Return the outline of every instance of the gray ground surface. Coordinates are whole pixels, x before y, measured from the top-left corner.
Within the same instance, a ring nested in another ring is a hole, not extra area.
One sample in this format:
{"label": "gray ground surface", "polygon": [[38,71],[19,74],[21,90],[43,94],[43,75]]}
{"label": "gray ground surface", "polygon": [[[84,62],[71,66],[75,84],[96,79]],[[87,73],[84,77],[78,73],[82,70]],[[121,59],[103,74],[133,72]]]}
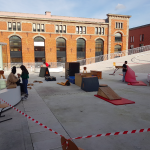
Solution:
{"label": "gray ground surface", "polygon": [[[108,74],[113,72],[112,62],[116,62],[118,65],[122,65],[125,60],[129,61],[129,66],[134,70],[137,76],[137,80],[142,81],[148,84],[146,79],[149,72],[150,74],[150,64],[144,64],[149,63],[142,60],[150,61],[148,53],[135,58],[136,55],[128,56],[94,64],[88,65],[87,64],[88,70],[103,70],[103,79],[99,80],[99,84],[107,84],[120,96],[130,100],[135,101],[135,104],[115,106],[101,99],[94,97],[97,92],[85,92],[77,86],[73,84],[68,87],[61,86],[56,84],[58,82],[64,82],[66,81],[63,76],[65,72],[59,73],[52,73],[50,74],[57,77],[57,81],[49,82],[44,81],[44,78],[40,78],[37,73],[31,73],[30,76],[29,83],[33,83],[34,80],[40,80],[44,83],[35,83],[31,90],[29,90],[29,97],[27,101],[20,102],[16,107],[27,114],[61,134],[67,138],[105,133],[110,133],[120,131],[125,131],[137,129],[149,128],[150,120],[150,86],[131,86],[121,82],[122,76],[120,76],[121,70],[118,70],[114,76]],[[7,118],[11,117],[14,119],[0,124],[0,150],[52,150],[61,150],[60,137],[27,119],[11,108],[10,110],[4,112]],[[85,139],[74,140],[77,146],[87,150],[149,150],[150,144],[149,140],[150,138],[150,132],[142,133],[124,135],[101,137]],[[0,118],[1,120],[5,118]],[[81,71],[82,73],[82,66]]]}

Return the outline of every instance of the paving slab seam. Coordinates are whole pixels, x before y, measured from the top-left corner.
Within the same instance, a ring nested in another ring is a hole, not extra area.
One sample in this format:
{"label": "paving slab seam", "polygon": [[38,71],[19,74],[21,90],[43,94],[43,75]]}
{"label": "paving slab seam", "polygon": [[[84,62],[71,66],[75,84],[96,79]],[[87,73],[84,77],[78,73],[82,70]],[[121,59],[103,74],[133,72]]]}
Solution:
{"label": "paving slab seam", "polygon": [[68,135],[70,137],[71,139],[71,137],[67,131],[57,118],[51,110],[50,107],[49,109],[54,116],[60,124],[65,131]]}
{"label": "paving slab seam", "polygon": [[63,147],[61,146],[56,148],[50,149],[48,150],[55,150]]}
{"label": "paving slab seam", "polygon": [[[63,126],[59,121],[54,114],[50,109],[49,107],[50,112],[51,112],[58,122],[62,127],[70,138],[71,138],[71,137],[64,127]],[[35,88],[34,87],[32,88],[36,91],[36,95],[37,94],[40,96]],[[49,150],[54,150],[62,147],[56,147],[58,148],[51,149]],[[45,104],[46,104],[45,101],[41,98]],[[57,133],[58,135],[60,134],[58,133]],[[62,136],[61,134],[60,136]],[[83,93],[83,92],[82,91],[82,93]],[[48,105],[46,105],[46,106],[47,106]]]}
{"label": "paving slab seam", "polygon": [[59,94],[47,95],[43,97],[51,96],[55,96],[64,95],[68,95],[79,94],[83,94],[87,92],[78,92],[76,93],[63,93],[65,94],[61,93],[63,94]]}
{"label": "paving slab seam", "polygon": [[[30,133],[30,137],[32,145],[33,150],[34,148],[33,143],[31,135],[31,133]],[[22,102],[24,110],[25,113],[25,107],[23,102]],[[29,124],[28,127],[29,132],[30,131],[29,128]],[[27,120],[26,118],[27,122],[29,121]]]}

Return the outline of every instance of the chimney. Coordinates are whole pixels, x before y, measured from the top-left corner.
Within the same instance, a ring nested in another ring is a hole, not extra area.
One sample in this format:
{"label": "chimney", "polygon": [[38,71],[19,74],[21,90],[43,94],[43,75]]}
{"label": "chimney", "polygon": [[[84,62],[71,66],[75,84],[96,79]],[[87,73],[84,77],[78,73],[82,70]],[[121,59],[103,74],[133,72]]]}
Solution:
{"label": "chimney", "polygon": [[45,14],[47,16],[51,16],[51,12],[50,11],[46,11]]}

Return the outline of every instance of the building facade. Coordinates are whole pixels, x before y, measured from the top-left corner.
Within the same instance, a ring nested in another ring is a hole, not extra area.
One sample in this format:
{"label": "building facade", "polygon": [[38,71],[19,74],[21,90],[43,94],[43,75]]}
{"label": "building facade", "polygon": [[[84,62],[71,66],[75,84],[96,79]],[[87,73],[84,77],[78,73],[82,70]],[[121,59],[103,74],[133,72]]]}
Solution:
{"label": "building facade", "polygon": [[130,49],[143,46],[148,45],[150,45],[150,24],[146,24],[148,25],[138,26],[140,27],[130,28],[129,31],[129,46],[128,48]]}
{"label": "building facade", "polygon": [[45,15],[30,14],[22,13],[0,12],[0,42],[8,43],[6,47],[3,51],[3,63],[28,63],[41,62],[44,57],[47,62],[69,62],[76,61],[81,59],[85,59],[101,55],[108,54],[116,52],[117,53],[124,50],[128,49],[129,22],[130,16],[125,15],[107,14],[107,19],[101,19],[83,18],[71,17],[57,16],[51,15],[51,12],[45,12]]}

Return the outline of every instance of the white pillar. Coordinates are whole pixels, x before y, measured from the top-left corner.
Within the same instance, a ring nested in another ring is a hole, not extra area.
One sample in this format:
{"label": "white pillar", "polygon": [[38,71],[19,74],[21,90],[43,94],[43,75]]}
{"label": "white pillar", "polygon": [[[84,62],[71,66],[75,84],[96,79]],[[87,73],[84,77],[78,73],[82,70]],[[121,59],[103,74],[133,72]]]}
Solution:
{"label": "white pillar", "polygon": [[3,70],[3,63],[2,50],[2,45],[0,45],[0,70]]}

